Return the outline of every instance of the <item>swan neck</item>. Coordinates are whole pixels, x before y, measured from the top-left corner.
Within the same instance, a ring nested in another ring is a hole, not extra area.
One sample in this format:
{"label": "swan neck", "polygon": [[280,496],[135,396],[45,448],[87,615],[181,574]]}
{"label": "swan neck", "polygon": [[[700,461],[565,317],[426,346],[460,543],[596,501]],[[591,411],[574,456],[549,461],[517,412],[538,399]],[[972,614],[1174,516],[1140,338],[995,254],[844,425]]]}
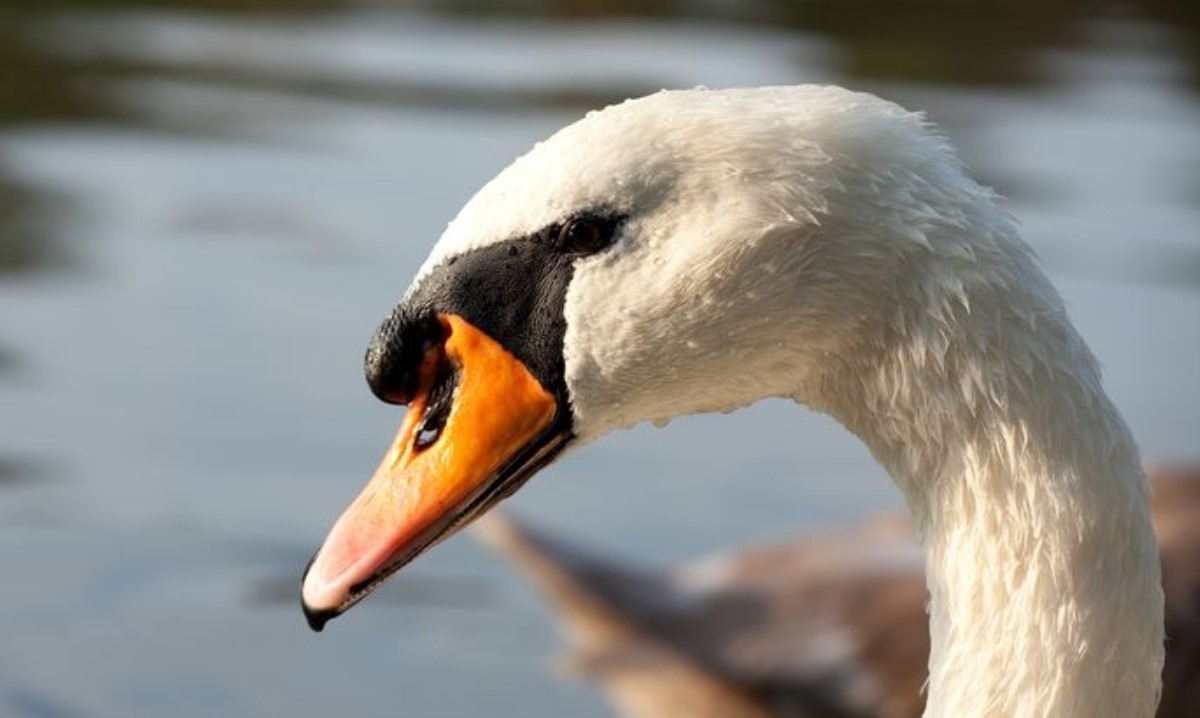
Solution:
{"label": "swan neck", "polygon": [[[1101,388],[1095,361],[1065,319],[1055,330],[1029,337],[1029,346],[1050,346],[1051,351],[1040,354],[952,348],[938,371],[913,372],[906,378],[909,397],[875,396],[873,411],[856,428],[905,494],[926,551],[932,642],[926,716],[1091,716],[1152,717],[1157,704],[1163,655],[1163,610],[1157,546],[1150,522],[1147,487],[1131,434]],[[894,379],[895,366],[882,370]]]}

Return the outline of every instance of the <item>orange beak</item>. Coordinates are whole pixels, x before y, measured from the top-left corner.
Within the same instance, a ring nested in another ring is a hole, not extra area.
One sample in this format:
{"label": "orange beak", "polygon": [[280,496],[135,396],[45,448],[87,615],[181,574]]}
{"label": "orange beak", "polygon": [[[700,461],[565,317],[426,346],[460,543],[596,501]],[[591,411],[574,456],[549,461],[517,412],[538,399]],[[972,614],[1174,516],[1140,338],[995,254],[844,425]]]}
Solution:
{"label": "orange beak", "polygon": [[328,620],[350,608],[402,566],[485,511],[552,459],[566,439],[565,433],[551,431],[557,411],[556,400],[518,359],[473,325],[454,315],[439,315],[446,337],[444,343],[429,350],[422,362],[418,392],[410,404],[394,442],[362,492],[341,515],[307,569],[301,586],[304,609],[311,627],[318,632]]}

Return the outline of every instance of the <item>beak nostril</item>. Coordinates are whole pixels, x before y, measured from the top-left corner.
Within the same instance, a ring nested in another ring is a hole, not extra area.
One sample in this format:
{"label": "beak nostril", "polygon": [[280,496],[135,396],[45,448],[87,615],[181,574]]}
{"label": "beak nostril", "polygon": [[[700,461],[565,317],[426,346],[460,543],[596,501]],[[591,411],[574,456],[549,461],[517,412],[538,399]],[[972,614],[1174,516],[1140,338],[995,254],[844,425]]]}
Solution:
{"label": "beak nostril", "polygon": [[398,308],[376,330],[367,348],[364,369],[367,382],[372,392],[381,400],[390,404],[403,405],[409,403],[418,391],[429,364],[430,354],[438,349],[444,340],[445,331],[441,323],[432,312],[426,312],[414,317]]}
{"label": "beak nostril", "polygon": [[440,437],[449,417],[453,402],[453,396],[458,384],[459,375],[451,362],[440,356],[440,361],[428,391],[424,413],[416,430],[413,445],[414,449],[420,451],[434,444]]}

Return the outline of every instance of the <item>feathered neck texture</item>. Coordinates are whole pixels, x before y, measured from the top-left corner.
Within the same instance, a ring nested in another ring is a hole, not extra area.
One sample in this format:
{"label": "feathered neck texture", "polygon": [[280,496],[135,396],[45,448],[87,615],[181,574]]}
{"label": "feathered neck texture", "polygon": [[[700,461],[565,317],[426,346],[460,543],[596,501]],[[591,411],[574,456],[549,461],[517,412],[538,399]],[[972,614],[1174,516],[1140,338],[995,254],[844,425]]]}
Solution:
{"label": "feathered neck texture", "polygon": [[1066,317],[1063,304],[1006,221],[996,221],[993,249],[964,255],[934,251],[923,261],[962,266],[924,267],[911,291],[923,293],[925,311],[907,315],[899,308],[891,328],[846,365],[848,376],[823,406],[861,436],[904,492],[926,548],[932,636],[927,716],[1151,717],[1157,704],[1163,655],[1162,598],[1157,547],[1150,523],[1146,485],[1132,437],[1102,388],[1097,363]]}

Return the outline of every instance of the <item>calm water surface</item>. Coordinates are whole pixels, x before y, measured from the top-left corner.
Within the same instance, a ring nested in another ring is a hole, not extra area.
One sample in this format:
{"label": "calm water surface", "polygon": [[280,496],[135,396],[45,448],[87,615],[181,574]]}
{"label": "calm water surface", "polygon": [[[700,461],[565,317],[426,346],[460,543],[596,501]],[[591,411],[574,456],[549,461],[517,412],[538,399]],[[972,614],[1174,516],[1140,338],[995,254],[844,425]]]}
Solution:
{"label": "calm water surface", "polygon": [[[465,536],[447,543],[319,637],[304,628],[295,596],[299,572],[331,521],[364,481],[392,435],[400,413],[373,400],[360,379],[362,350],[375,323],[398,298],[441,229],[472,191],[538,138],[606,101],[667,86],[834,82],[872,90],[929,113],[960,146],[976,173],[1007,196],[1106,368],[1109,386],[1151,459],[1187,459],[1200,454],[1200,118],[1194,33],[1126,16],[1064,21],[1063,40],[1009,38],[957,62],[906,50],[889,61],[887,38],[820,27],[667,19],[559,19],[324,10],[317,15],[126,10],[16,14],[0,78],[19,90],[0,97],[0,408],[0,716],[602,716],[608,713],[592,690],[551,676],[558,640],[534,595]],[[829,420],[782,402],[768,402],[731,416],[699,417],[616,435],[545,472],[511,504],[531,517],[632,557],[662,562],[898,505],[898,496],[857,442]]]}

